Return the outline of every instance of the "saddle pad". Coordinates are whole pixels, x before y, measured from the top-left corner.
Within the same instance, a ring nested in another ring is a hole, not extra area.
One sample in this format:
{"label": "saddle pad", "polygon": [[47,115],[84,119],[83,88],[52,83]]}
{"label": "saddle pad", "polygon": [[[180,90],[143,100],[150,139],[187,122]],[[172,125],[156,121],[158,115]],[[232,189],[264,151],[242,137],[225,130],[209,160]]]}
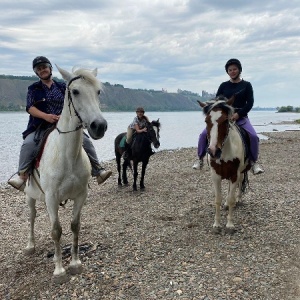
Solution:
{"label": "saddle pad", "polygon": [[125,148],[126,139],[126,135],[124,135],[119,144],[120,148]]}
{"label": "saddle pad", "polygon": [[241,138],[245,148],[245,158],[249,158],[250,148],[250,140],[249,136],[247,132],[243,127],[239,126],[237,126],[238,129],[240,133]]}

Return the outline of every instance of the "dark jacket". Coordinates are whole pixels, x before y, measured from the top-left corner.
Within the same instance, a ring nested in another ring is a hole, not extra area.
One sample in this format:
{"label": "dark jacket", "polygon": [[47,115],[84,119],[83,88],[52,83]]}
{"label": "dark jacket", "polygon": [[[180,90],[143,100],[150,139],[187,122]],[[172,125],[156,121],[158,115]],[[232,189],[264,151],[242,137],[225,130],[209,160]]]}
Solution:
{"label": "dark jacket", "polygon": [[[30,107],[34,106],[41,111],[47,113],[52,113],[49,108],[49,104],[46,98],[46,92],[41,81],[39,81],[34,83],[28,87],[27,100],[26,111],[29,111]],[[49,123],[42,119],[34,117],[30,114],[28,123],[27,128],[22,134],[24,140],[27,135],[33,132],[38,128],[42,126],[47,127],[49,126]],[[66,84],[63,82],[58,82],[53,80],[56,85],[60,91],[63,96],[65,94]],[[61,113],[63,106],[63,98],[62,103],[59,107],[57,115]],[[31,102],[28,101],[28,97],[30,97]]]}
{"label": "dark jacket", "polygon": [[230,98],[235,94],[236,96],[233,106],[235,108],[235,112],[239,113],[240,118],[245,117],[246,117],[249,112],[252,108],[254,103],[253,89],[251,83],[247,81],[243,80],[241,80],[241,81],[237,83],[233,83],[229,81],[223,82],[220,86],[217,92],[216,96],[218,96],[222,95],[229,99]]}

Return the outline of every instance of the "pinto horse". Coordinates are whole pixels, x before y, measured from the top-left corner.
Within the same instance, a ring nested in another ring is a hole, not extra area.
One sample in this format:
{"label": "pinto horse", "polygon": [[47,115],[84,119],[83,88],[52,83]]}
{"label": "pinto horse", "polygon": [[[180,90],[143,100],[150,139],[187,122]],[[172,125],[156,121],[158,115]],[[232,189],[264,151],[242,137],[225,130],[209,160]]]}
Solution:
{"label": "pinto horse", "polygon": [[60,241],[62,233],[62,228],[59,220],[58,211],[60,204],[68,200],[73,200],[73,217],[71,223],[71,228],[73,235],[69,272],[73,274],[82,273],[82,267],[78,251],[78,242],[80,226],[80,220],[81,210],[87,198],[88,190],[88,184],[91,174],[91,165],[87,155],[82,146],[83,140],[83,129],[86,128],[93,139],[99,139],[103,137],[107,129],[107,122],[103,117],[100,109],[99,98],[101,83],[96,79],[97,69],[90,71],[82,69],[77,70],[73,73],[70,73],[58,67],[57,67],[62,76],[67,83],[63,109],[55,130],[50,133],[46,141],[43,153],[40,160],[39,167],[33,171],[33,175],[27,181],[25,189],[26,199],[30,209],[29,216],[30,228],[27,246],[25,250],[25,254],[32,254],[35,250],[34,226],[36,214],[36,200],[41,200],[45,201],[48,212],[51,225],[51,235],[54,242],[55,252],[54,259],[55,267],[53,275],[54,282],[58,283],[62,283],[68,280],[65,268],[63,267],[61,246]]}
{"label": "pinto horse", "polygon": [[[155,148],[159,148],[160,144],[159,139],[160,124],[159,119],[157,121],[147,122],[147,132],[135,134],[134,133],[130,156],[124,160],[121,170],[121,158],[124,150],[120,145],[121,140],[127,136],[125,132],[120,134],[116,137],[114,142],[116,159],[118,174],[118,185],[122,187],[122,181],[123,178],[123,184],[128,185],[127,168],[132,168],[131,163],[131,159],[133,162],[133,173],[134,179],[133,186],[133,190],[137,191],[138,164],[138,163],[142,161],[142,169],[140,181],[140,189],[145,189],[144,180],[147,165],[150,157],[153,153],[152,152],[151,144],[153,144]],[[121,172],[122,170],[122,178],[121,180]]]}
{"label": "pinto horse", "polygon": [[[205,102],[197,101],[204,111],[208,141],[208,152],[209,162],[213,184],[215,192],[215,220],[213,226],[214,232],[221,232],[220,217],[220,208],[222,200],[221,189],[221,183],[223,179],[228,180],[229,184],[225,207],[228,207],[228,212],[226,229],[229,233],[233,233],[235,229],[233,221],[233,210],[235,206],[241,199],[243,193],[248,182],[248,178],[247,173],[250,168],[250,164],[249,160],[246,156],[246,151],[244,143],[242,139],[241,132],[237,125],[233,122],[230,119],[234,111],[232,105],[234,101],[234,96],[228,100],[224,97],[218,97],[215,99]],[[238,187],[238,192],[236,198],[236,190]]]}

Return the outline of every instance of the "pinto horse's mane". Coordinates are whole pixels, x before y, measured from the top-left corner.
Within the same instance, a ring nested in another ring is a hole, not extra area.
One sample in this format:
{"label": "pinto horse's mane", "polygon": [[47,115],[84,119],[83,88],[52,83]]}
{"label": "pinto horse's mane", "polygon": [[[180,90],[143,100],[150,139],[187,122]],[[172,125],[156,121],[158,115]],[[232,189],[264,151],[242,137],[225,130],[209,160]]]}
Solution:
{"label": "pinto horse's mane", "polygon": [[218,97],[207,101],[206,103],[205,101],[206,106],[203,108],[203,112],[206,116],[210,111],[212,111],[213,109],[220,108],[225,111],[227,115],[231,116],[233,114],[234,110],[234,108],[228,104],[227,103],[227,98],[223,96],[218,96]]}

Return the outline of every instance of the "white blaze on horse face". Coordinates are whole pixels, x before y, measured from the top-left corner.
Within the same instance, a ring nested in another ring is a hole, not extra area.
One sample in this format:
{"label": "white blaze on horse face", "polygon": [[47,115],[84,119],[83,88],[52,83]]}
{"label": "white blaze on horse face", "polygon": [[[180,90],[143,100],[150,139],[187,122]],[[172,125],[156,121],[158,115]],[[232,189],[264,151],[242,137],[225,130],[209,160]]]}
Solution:
{"label": "white blaze on horse face", "polygon": [[210,132],[210,139],[209,148],[212,154],[215,155],[217,143],[218,141],[218,124],[217,120],[221,117],[222,113],[221,111],[211,111],[210,113],[212,126]]}

